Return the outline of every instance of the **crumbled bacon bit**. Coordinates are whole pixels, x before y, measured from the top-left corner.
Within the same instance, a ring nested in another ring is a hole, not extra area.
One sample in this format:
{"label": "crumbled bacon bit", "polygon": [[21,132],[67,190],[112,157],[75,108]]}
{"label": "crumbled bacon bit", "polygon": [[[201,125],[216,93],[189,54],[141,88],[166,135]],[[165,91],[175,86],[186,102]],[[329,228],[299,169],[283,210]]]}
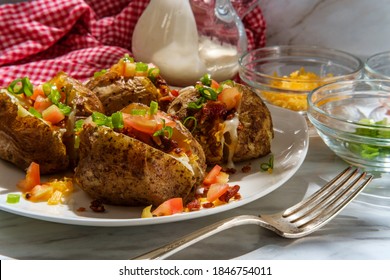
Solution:
{"label": "crumbled bacon bit", "polygon": [[241,170],[243,173],[247,173],[251,171],[251,166],[250,165],[247,165],[243,166]]}
{"label": "crumbled bacon bit", "polygon": [[240,188],[240,186],[239,185],[235,185],[233,186],[228,188],[228,189],[224,194],[219,197],[219,201],[220,200],[227,203],[233,197],[235,197],[236,193],[237,195]]}
{"label": "crumbled bacon bit", "polygon": [[98,213],[105,212],[105,208],[103,204],[102,200],[98,199],[91,201],[90,209],[94,211],[95,212],[100,212]]}
{"label": "crumbled bacon bit", "polygon": [[214,207],[214,204],[212,202],[209,202],[202,204],[202,207],[205,208],[210,208]]}
{"label": "crumbled bacon bit", "polygon": [[234,168],[223,168],[222,171],[229,174],[234,174],[238,171]]}
{"label": "crumbled bacon bit", "polygon": [[188,203],[186,207],[187,207],[189,211],[195,211],[199,210],[201,206],[199,200],[197,199],[196,199],[192,200],[192,201]]}
{"label": "crumbled bacon bit", "polygon": [[85,212],[86,210],[86,208],[84,207],[80,207],[75,211],[80,212]]}

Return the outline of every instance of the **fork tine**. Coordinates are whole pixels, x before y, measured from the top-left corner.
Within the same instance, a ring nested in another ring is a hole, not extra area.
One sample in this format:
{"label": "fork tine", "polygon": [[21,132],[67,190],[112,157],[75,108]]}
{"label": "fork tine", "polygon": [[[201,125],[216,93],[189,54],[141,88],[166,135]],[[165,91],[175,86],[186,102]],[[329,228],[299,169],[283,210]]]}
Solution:
{"label": "fork tine", "polygon": [[[322,197],[313,203],[309,204],[309,203],[303,208],[299,211],[295,213],[297,217],[289,221],[294,223],[300,220],[304,219],[309,216],[312,216],[320,211],[324,212],[328,207],[335,203],[342,198],[345,198],[349,191],[355,187],[360,180],[364,179],[366,173],[357,174],[356,169],[351,175],[344,179],[341,183],[337,185]],[[356,174],[358,177],[351,182],[350,182]]]}
{"label": "fork tine", "polygon": [[[342,192],[337,195],[333,200],[324,207],[318,210],[315,216],[310,218],[309,220],[302,224],[296,227],[301,228],[316,224],[311,230],[311,232],[323,225],[339,212],[362,191],[367,184],[372,180],[373,176],[370,175],[366,177],[367,173],[363,173],[352,183]],[[350,192],[347,196],[343,194]]]}
{"label": "fork tine", "polygon": [[[299,203],[285,210],[283,214],[283,217],[288,217],[295,214],[302,209],[305,209],[306,206],[319,200],[324,197],[324,195],[326,199],[328,197],[336,190],[330,191],[328,190],[333,188],[336,189],[338,188],[335,188],[346,183],[357,171],[353,171],[351,166],[350,166],[344,170],[318,190],[310,196],[303,200]],[[348,173],[352,171],[352,175]],[[339,184],[335,184],[340,181],[341,181]]]}

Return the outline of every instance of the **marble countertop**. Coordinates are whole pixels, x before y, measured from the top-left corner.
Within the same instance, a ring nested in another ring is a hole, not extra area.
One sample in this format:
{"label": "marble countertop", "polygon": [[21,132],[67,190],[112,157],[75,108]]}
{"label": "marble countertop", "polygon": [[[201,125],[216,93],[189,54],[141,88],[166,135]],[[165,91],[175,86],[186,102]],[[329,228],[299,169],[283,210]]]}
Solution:
{"label": "marble countertop", "polygon": [[[146,226],[124,227],[95,227],[60,224],[27,218],[0,211],[0,254],[9,258],[24,259],[129,259],[163,245],[195,230],[228,217],[243,214],[271,213],[289,207],[302,199],[306,194],[310,193],[344,168],[346,164],[333,154],[318,137],[311,137],[307,157],[303,164],[296,174],[281,187],[263,198],[236,209],[202,218],[173,223]],[[383,188],[389,186],[387,176],[374,180],[364,191],[335,218],[321,229],[306,237],[298,239],[285,239],[254,225],[242,226],[227,230],[200,242],[170,257],[172,259],[268,259],[300,260],[304,259],[327,260],[349,259],[354,260],[390,259],[390,194],[386,198]]]}

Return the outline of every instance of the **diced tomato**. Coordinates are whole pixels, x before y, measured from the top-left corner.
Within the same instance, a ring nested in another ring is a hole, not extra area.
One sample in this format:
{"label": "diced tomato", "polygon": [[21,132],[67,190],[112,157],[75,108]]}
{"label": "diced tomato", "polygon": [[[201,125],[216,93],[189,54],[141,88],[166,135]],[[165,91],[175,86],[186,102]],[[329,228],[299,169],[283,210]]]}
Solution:
{"label": "diced tomato", "polygon": [[35,186],[40,184],[40,168],[38,163],[32,162],[27,169],[26,173],[26,177],[18,183],[18,187],[22,189],[23,192],[29,191],[35,187]]}
{"label": "diced tomato", "polygon": [[229,186],[227,183],[218,183],[210,185],[210,187],[207,193],[207,201],[212,202],[216,200],[221,196],[228,190]]}
{"label": "diced tomato", "polygon": [[35,100],[34,105],[34,109],[41,113],[50,106],[52,105],[52,102],[46,97],[39,95],[38,95]]}
{"label": "diced tomato", "polygon": [[171,93],[174,97],[177,97],[179,95],[179,91],[175,89],[173,89],[172,88]]}
{"label": "diced tomato", "polygon": [[111,68],[110,71],[115,72],[121,76],[123,76],[125,72],[125,68],[126,66],[125,62],[121,59],[118,63],[114,64]]}
{"label": "diced tomato", "polygon": [[205,177],[203,181],[203,184],[208,185],[210,185],[216,182],[217,181],[217,177],[220,172],[221,172],[222,168],[221,166],[217,165],[215,165]]}
{"label": "diced tomato", "polygon": [[230,110],[237,107],[241,99],[242,95],[242,94],[237,88],[233,87],[231,88],[227,88],[223,89],[221,93],[218,96],[218,100],[222,102],[227,106],[227,110]]}
{"label": "diced tomato", "polygon": [[26,193],[26,196],[25,196],[27,200],[35,202],[44,201],[48,201],[51,197],[54,191],[53,187],[52,187],[49,185],[44,184],[42,185],[36,185],[31,191]]}
{"label": "diced tomato", "polygon": [[130,127],[142,132],[152,135],[158,128],[157,129],[158,122],[154,119],[149,119],[143,116],[138,115],[124,114],[123,113],[123,117],[124,127]]}
{"label": "diced tomato", "polygon": [[183,206],[183,202],[182,198],[178,197],[180,198],[173,198],[166,201],[159,205],[152,213],[153,216],[165,216],[183,212],[184,207]]}
{"label": "diced tomato", "polygon": [[57,106],[53,104],[43,111],[42,114],[43,119],[52,123],[52,124],[56,124],[63,120],[65,117],[65,116]]}
{"label": "diced tomato", "polygon": [[218,89],[220,85],[219,84],[218,82],[212,79],[211,82],[210,88],[211,86],[211,88],[216,90],[217,89]]}
{"label": "diced tomato", "polygon": [[42,86],[37,86],[39,87],[34,88],[33,94],[34,95],[30,96],[30,99],[35,101],[36,100],[38,96],[45,97],[45,95],[43,91]]}

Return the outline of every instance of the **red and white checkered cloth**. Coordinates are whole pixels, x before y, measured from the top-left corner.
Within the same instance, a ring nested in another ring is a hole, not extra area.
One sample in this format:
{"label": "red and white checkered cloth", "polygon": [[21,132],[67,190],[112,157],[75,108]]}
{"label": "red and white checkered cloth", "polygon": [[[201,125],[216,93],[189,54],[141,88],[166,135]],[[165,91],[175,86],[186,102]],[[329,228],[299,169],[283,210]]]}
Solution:
{"label": "red and white checkered cloth", "polygon": [[[131,53],[131,41],[133,30],[139,17],[148,4],[150,0],[38,0],[22,3],[0,5],[0,87],[6,87],[13,79],[28,76],[33,84],[39,84],[47,81],[56,75],[59,71],[63,71],[74,78],[84,81],[101,69],[108,68],[115,63],[126,53]],[[244,18],[248,39],[248,48],[251,49],[265,45],[265,21],[261,12],[260,8],[256,8]]]}

